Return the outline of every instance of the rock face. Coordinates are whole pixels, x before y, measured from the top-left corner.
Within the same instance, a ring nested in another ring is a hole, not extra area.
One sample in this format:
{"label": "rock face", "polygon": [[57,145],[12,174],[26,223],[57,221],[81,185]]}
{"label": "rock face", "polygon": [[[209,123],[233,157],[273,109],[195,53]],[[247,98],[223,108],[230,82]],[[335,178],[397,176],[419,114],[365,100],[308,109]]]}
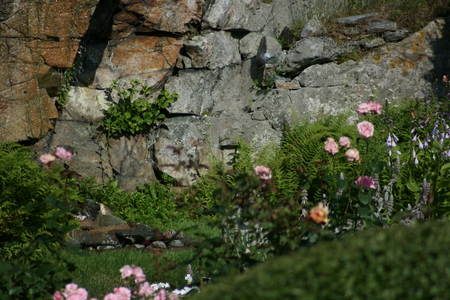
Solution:
{"label": "rock face", "polygon": [[80,220],[80,229],[70,232],[68,242],[85,249],[103,250],[112,249],[117,249],[126,247],[145,248],[152,249],[156,248],[179,247],[190,247],[195,246],[199,241],[182,233],[171,230],[163,232],[156,228],[152,228],[146,225],[137,223],[128,223],[112,215],[109,209],[103,205],[86,198],[81,214],[77,216]]}
{"label": "rock face", "polygon": [[[86,177],[93,176],[99,183],[115,178],[123,190],[132,190],[138,185],[156,179],[163,171],[185,185],[191,184],[204,170],[196,166],[208,165],[212,159],[227,160],[236,147],[237,138],[258,147],[278,142],[286,125],[296,118],[313,117],[319,113],[336,114],[362,101],[395,101],[402,98],[421,98],[428,95],[437,78],[450,73],[448,20],[434,20],[419,32],[410,33],[376,12],[369,14],[338,19],[341,29],[333,35],[319,20],[345,4],[347,0],[278,0],[268,3],[255,0],[191,0],[169,1],[126,0],[56,1],[9,0],[0,4],[0,77],[0,111],[3,117],[0,121],[0,141],[25,141],[33,144],[38,153],[50,151],[55,145],[68,145],[76,149],[73,158],[66,166]],[[134,78],[152,88],[155,96],[162,88],[177,93],[180,98],[168,108],[166,119],[149,134],[107,138],[98,126],[106,107],[105,93],[115,79],[120,87]],[[55,103],[66,81],[70,81],[70,90],[62,94],[66,99],[65,107],[57,111]],[[306,25],[301,33],[293,30],[300,20]],[[189,168],[173,167],[180,162]]]}

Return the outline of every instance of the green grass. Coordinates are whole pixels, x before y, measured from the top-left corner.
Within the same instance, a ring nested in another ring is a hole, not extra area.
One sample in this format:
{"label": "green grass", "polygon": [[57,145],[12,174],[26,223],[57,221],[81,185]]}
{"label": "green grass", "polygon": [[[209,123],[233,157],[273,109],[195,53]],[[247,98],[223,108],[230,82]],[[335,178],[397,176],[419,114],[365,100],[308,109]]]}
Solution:
{"label": "green grass", "polygon": [[[151,283],[160,282],[169,282],[174,289],[185,285],[186,266],[180,263],[188,260],[193,254],[193,250],[165,251],[160,254],[156,254],[146,250],[110,250],[112,251],[92,252],[84,252],[84,255],[77,255],[67,252],[63,252],[63,257],[76,265],[76,271],[70,274],[73,282],[88,290],[90,297],[95,297],[102,299],[105,294],[112,292],[115,287],[124,286],[127,282],[122,279],[119,269],[125,265],[133,265],[141,267]],[[171,263],[178,264],[173,270],[170,267]],[[193,265],[194,273],[196,270]]]}

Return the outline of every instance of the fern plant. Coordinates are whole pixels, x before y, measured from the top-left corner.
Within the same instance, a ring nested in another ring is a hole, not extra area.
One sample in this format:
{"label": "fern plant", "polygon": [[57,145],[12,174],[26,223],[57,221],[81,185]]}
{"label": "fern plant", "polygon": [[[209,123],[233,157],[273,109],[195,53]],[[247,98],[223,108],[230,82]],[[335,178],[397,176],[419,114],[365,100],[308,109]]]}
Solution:
{"label": "fern plant", "polygon": [[74,207],[50,192],[59,188],[50,178],[33,160],[33,155],[32,151],[17,144],[0,144],[0,299],[48,299],[55,289],[59,288],[64,282],[55,274],[72,267],[59,256],[68,232],[77,227],[71,220],[71,212],[75,211]]}

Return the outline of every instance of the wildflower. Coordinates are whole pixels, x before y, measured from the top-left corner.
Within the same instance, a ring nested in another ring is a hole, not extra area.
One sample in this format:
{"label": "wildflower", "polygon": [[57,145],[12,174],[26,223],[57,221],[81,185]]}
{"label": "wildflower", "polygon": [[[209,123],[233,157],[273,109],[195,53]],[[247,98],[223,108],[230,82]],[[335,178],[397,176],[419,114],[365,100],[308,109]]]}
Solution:
{"label": "wildflower", "polygon": [[56,150],[55,155],[60,158],[67,160],[70,160],[72,156],[72,153],[64,148],[65,147],[57,147]]}
{"label": "wildflower", "polygon": [[371,101],[367,103],[368,107],[369,107],[369,111],[374,114],[378,114],[377,115],[381,114],[381,111],[382,107],[381,103],[373,101]]}
{"label": "wildflower", "polygon": [[360,176],[355,182],[355,184],[360,186],[369,188],[374,189],[376,189],[375,182],[371,177],[367,176]]}
{"label": "wildflower", "polygon": [[367,121],[363,121],[359,123],[358,122],[357,127],[358,133],[364,138],[369,138],[373,136],[374,130],[374,125],[371,123]]}
{"label": "wildflower", "polygon": [[323,203],[319,203],[319,204],[311,209],[308,214],[307,219],[309,219],[318,224],[322,224],[323,223],[328,224],[329,220],[328,221],[329,208],[324,206]]}
{"label": "wildflower", "polygon": [[358,161],[360,160],[359,151],[356,149],[348,149],[345,154],[347,157],[348,161]]}
{"label": "wildflower", "polygon": [[370,112],[370,107],[368,103],[362,103],[358,104],[358,105],[356,110],[355,110],[359,115],[364,114],[366,114]]}
{"label": "wildflower", "polygon": [[114,289],[114,293],[118,296],[120,300],[130,300],[131,298],[131,290],[126,287],[118,287]]}
{"label": "wildflower", "polygon": [[134,269],[128,265],[123,266],[119,271],[121,272],[121,274],[122,278],[126,278],[131,276],[132,274],[133,276]]}
{"label": "wildflower", "polygon": [[146,281],[145,282],[139,285],[138,295],[147,297],[153,294],[154,291],[150,284]]}
{"label": "wildflower", "polygon": [[271,169],[262,165],[258,166],[256,166],[253,170],[255,174],[263,180],[268,180],[272,178],[271,171]]}
{"label": "wildflower", "polygon": [[335,138],[330,137],[329,136],[325,142],[325,148],[324,146],[325,151],[333,155],[334,155],[339,152],[338,147],[338,146],[334,139]]}
{"label": "wildflower", "polygon": [[47,153],[40,155],[40,159],[41,163],[46,164],[47,164],[55,160],[57,158],[54,155]]}
{"label": "wildflower", "polygon": [[342,136],[341,138],[340,136],[339,143],[341,147],[349,147],[351,143],[350,144],[350,139],[348,137],[344,136]]}

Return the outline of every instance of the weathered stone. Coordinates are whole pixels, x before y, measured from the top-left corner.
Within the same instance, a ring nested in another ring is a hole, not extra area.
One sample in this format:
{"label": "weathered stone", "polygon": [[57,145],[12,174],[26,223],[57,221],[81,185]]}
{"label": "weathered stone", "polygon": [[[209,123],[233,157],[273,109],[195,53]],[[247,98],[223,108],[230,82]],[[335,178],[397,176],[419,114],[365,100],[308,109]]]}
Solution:
{"label": "weathered stone", "polygon": [[374,39],[364,40],[360,41],[361,46],[365,48],[371,49],[374,48],[379,47],[386,44],[385,40],[381,38],[372,38]]}
{"label": "weathered stone", "polygon": [[113,215],[109,214],[105,215],[103,214],[99,214],[97,218],[97,222],[99,227],[108,227],[108,226],[124,224],[126,222]]}
{"label": "weathered stone", "polygon": [[85,199],[83,205],[82,214],[86,216],[87,216],[88,219],[92,221],[96,220],[100,210],[100,205],[98,202],[94,201],[91,199]]}
{"label": "weathered stone", "polygon": [[300,35],[301,38],[326,35],[327,34],[327,30],[321,22],[315,17],[314,17],[306,23]]}
{"label": "weathered stone", "polygon": [[346,46],[339,46],[330,37],[311,37],[302,39],[295,44],[294,47],[289,50],[286,59],[288,68],[281,70],[295,76],[301,72],[302,70],[311,65],[325,63],[335,61],[341,56],[354,50],[356,47],[352,45]]}
{"label": "weathered stone", "polygon": [[346,25],[354,25],[362,23],[372,18],[379,16],[382,13],[369,13],[367,14],[359,15],[346,17],[342,18],[338,18],[337,21],[338,23]]}
{"label": "weathered stone", "polygon": [[141,244],[145,241],[154,242],[152,241],[161,240],[162,236],[163,236],[162,232],[158,229],[152,228],[143,224],[137,224],[137,228],[133,228],[129,230],[120,231],[115,233],[117,238],[121,244]]}
{"label": "weathered stone", "polygon": [[183,247],[185,246],[183,242],[179,240],[174,240],[170,242],[169,246],[172,247],[176,248]]}
{"label": "weathered stone", "polygon": [[409,33],[408,30],[400,29],[402,30],[388,31],[383,34],[384,39],[388,42],[396,42],[400,41],[404,39],[408,36]]}
{"label": "weathered stone", "polygon": [[281,62],[282,56],[282,47],[276,39],[270,36],[263,36],[260,42],[258,50],[256,57],[258,64],[263,65],[269,64],[270,65],[277,65]]}
{"label": "weathered stone", "polygon": [[257,14],[260,7],[260,2],[255,0],[240,1],[232,0],[218,0],[213,2],[205,13],[202,19],[202,28],[205,29],[211,28],[225,30],[260,31],[265,23],[265,19]]}
{"label": "weathered stone", "polygon": [[262,37],[261,33],[254,32],[250,32],[241,39],[239,41],[239,50],[241,55],[243,59],[246,59],[251,58],[257,55],[258,50],[258,46],[260,42]]}
{"label": "weathered stone", "polygon": [[104,116],[102,110],[105,110],[109,108],[107,104],[105,91],[101,90],[92,89],[83,87],[74,86],[70,90],[67,95],[67,102],[65,108],[67,114],[66,118],[73,120],[80,121],[99,122]]}
{"label": "weathered stone", "polygon": [[210,68],[208,69],[222,68],[229,65],[240,63],[241,59],[239,53],[239,45],[238,40],[234,39],[231,34],[223,31],[218,32],[213,32],[202,35],[196,36],[190,40],[183,43],[187,53],[192,60],[192,67],[195,68]]}
{"label": "weathered stone", "polygon": [[137,28],[137,32],[159,31],[170,32],[178,32],[176,33],[188,32],[192,30],[189,25],[199,23],[204,10],[205,4],[205,0],[184,0],[173,2],[175,1],[163,0],[153,0],[148,3],[137,3],[128,8],[129,13],[135,13],[136,10],[146,17],[145,21]]}
{"label": "weathered stone", "polygon": [[297,83],[289,81],[277,80],[275,82],[275,86],[278,88],[282,89],[286,89],[290,90],[299,89],[300,87],[301,86]]}
{"label": "weathered stone", "polygon": [[0,114],[7,116],[0,121],[0,141],[36,139],[42,138],[53,126],[49,120],[57,118],[57,110],[49,97],[59,90],[60,83],[54,88],[49,88],[47,80],[41,80],[46,73],[51,72],[51,67],[64,68],[71,68],[78,49],[79,41],[89,26],[89,19],[93,12],[98,0],[81,2],[71,1],[46,1],[42,3],[34,1],[7,1],[1,3],[0,42]]}
{"label": "weathered stone", "polygon": [[157,248],[166,249],[167,247],[165,243],[161,241],[154,241],[152,244],[153,246]]}
{"label": "weathered stone", "polygon": [[367,27],[366,30],[367,32],[372,33],[376,33],[388,31],[392,31],[397,30],[397,26],[396,22],[385,20],[382,21],[370,22],[369,22]]}
{"label": "weathered stone", "polygon": [[349,27],[351,28],[347,28],[343,31],[344,35],[349,36],[356,36],[361,34],[362,33],[362,29],[359,27]]}

